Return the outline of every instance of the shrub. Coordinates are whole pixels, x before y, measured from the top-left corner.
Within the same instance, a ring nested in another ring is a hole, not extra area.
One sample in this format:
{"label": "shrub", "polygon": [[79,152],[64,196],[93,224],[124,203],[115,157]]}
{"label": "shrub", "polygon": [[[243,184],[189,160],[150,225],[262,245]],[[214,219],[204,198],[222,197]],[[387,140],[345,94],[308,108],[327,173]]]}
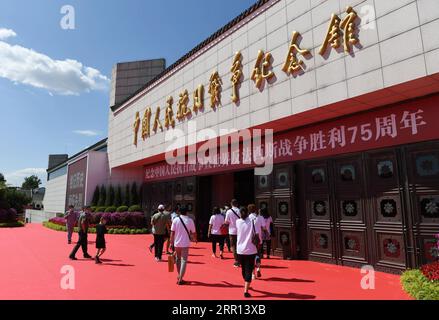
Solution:
{"label": "shrub", "polygon": [[90,206],[91,212],[95,212],[97,208],[96,206],[91,206],[91,208]]}
{"label": "shrub", "polygon": [[11,228],[24,227],[24,223],[20,221],[14,221],[12,222],[0,222],[0,228]]}
{"label": "shrub", "polygon": [[128,208],[129,210],[128,206],[119,206],[116,210],[116,212],[120,212],[118,213],[124,212],[128,212]]}
{"label": "shrub", "polygon": [[100,206],[96,208],[95,212],[105,212],[106,208],[105,206]]}
{"label": "shrub", "polygon": [[135,182],[132,185],[131,189],[130,198],[130,206],[131,206],[135,205],[139,203],[139,199],[137,186]]}
{"label": "shrub", "polygon": [[439,281],[432,281],[425,277],[421,270],[406,270],[401,276],[401,282],[404,289],[409,295],[418,300],[439,300]]}
{"label": "shrub", "polygon": [[116,212],[116,207],[112,206],[110,206],[106,208],[104,212],[109,213],[107,212],[112,213]]}
{"label": "shrub", "polygon": [[131,205],[130,200],[130,189],[129,184],[126,184],[124,196],[123,201],[123,205],[128,206],[130,206]]}
{"label": "shrub", "polygon": [[15,209],[11,208],[9,209],[0,209],[0,222],[16,222],[17,220],[17,212]]}
{"label": "shrub", "polygon": [[110,185],[107,189],[105,205],[107,207],[113,206],[114,202],[115,192],[114,194],[114,189],[112,185]]}
{"label": "shrub", "polygon": [[129,207],[128,211],[131,212],[141,212],[142,210],[140,206],[138,205],[133,205]]}
{"label": "shrub", "polygon": [[95,190],[94,191],[92,200],[91,205],[92,207],[96,207],[98,205],[99,201],[99,197],[100,193],[99,186],[96,186]]}
{"label": "shrub", "polygon": [[97,205],[100,207],[101,207],[105,206],[106,196],[106,192],[105,187],[103,184],[100,189],[99,198],[99,200]]}
{"label": "shrub", "polygon": [[122,204],[122,190],[120,185],[118,185],[116,191],[113,205],[117,208],[121,206]]}

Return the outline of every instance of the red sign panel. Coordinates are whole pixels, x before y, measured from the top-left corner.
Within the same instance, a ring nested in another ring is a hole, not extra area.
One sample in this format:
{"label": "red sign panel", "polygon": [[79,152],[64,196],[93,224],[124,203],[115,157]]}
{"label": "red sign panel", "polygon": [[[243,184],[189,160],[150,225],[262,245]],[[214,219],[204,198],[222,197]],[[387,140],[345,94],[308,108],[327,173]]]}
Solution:
{"label": "red sign panel", "polygon": [[439,103],[439,96],[409,102],[382,109],[340,119],[275,135],[272,144],[252,145],[248,147],[240,146],[239,150],[221,154],[219,150],[209,163],[186,164],[170,164],[163,162],[145,167],[145,181],[155,181],[193,175],[201,175],[218,173],[235,169],[255,167],[261,160],[263,156],[272,156],[273,163],[281,163],[360,151],[375,149],[404,144],[430,140],[439,139],[439,127],[437,123],[439,116],[439,107],[435,104]]}
{"label": "red sign panel", "polygon": [[77,161],[69,166],[68,171],[67,189],[66,196],[66,210],[69,205],[73,205],[76,209],[80,209],[84,206],[86,186],[87,159],[86,156],[82,159]]}

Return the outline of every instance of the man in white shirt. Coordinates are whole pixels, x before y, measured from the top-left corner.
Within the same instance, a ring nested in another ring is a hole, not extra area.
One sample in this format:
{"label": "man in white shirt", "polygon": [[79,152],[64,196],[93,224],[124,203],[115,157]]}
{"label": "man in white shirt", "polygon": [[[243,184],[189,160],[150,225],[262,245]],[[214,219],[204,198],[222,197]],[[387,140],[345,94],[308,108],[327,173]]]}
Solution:
{"label": "man in white shirt", "polygon": [[176,255],[176,263],[178,275],[177,282],[178,285],[182,285],[187,283],[183,279],[186,270],[186,266],[188,258],[191,239],[191,236],[196,242],[196,232],[195,225],[193,220],[187,216],[187,209],[183,205],[180,209],[180,215],[173,220],[171,228],[171,236],[170,241]]}
{"label": "man in white shirt", "polygon": [[237,236],[236,221],[241,218],[240,217],[240,211],[238,207],[238,202],[235,198],[231,202],[231,207],[226,213],[225,224],[229,224],[229,232],[230,242],[231,248],[233,252],[235,262],[234,263],[234,267],[240,267],[240,263],[239,263],[236,250],[237,240]]}
{"label": "man in white shirt", "polygon": [[[252,222],[254,226],[255,230],[259,237],[260,242],[259,245],[258,249],[258,253],[256,257],[256,275],[257,277],[261,277],[261,270],[260,272],[262,253],[261,254],[262,244],[262,234],[263,230],[265,227],[265,221],[263,217],[258,214],[256,209],[256,205],[252,204],[251,203],[248,207],[250,214],[249,213],[249,218]],[[255,275],[253,275],[253,278],[255,278]]]}

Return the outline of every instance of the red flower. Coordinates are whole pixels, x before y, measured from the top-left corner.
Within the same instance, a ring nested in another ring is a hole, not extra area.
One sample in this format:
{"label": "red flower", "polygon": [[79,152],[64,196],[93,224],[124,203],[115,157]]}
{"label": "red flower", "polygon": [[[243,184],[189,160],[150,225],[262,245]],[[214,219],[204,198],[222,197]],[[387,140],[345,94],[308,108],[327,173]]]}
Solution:
{"label": "red flower", "polygon": [[439,261],[422,266],[421,269],[421,271],[424,275],[426,277],[430,280],[433,281],[439,281]]}

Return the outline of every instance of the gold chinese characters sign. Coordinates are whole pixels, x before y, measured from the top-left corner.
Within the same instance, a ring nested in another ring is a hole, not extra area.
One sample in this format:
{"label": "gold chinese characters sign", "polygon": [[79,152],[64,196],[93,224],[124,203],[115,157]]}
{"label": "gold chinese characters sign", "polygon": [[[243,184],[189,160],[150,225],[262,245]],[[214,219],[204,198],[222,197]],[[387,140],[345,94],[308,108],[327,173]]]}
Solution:
{"label": "gold chinese characters sign", "polygon": [[[358,15],[352,7],[348,6],[345,11],[346,15],[341,19],[337,14],[332,14],[325,36],[318,52],[322,57],[329,53],[329,48],[338,49],[343,45],[344,53],[351,53],[353,45],[359,43],[357,24]],[[176,115],[173,110],[174,100],[172,96],[167,97],[164,120],[164,125],[167,129],[175,127],[175,118],[181,122],[204,109],[204,100],[205,86],[200,83],[192,93],[192,106],[187,88],[179,93]],[[281,70],[286,74],[295,76],[305,71],[303,58],[312,58],[311,50],[300,47],[299,41],[302,37],[299,32],[293,30],[287,53]],[[274,59],[271,53],[258,50],[255,63],[251,72],[250,78],[259,90],[263,91],[265,81],[275,81],[275,74],[272,64]],[[242,60],[243,60],[242,52],[237,51],[234,56],[230,69],[231,74],[230,81],[232,91],[230,98],[233,103],[238,104],[240,99],[239,90],[244,77]],[[221,105],[221,97],[223,82],[220,74],[215,70],[210,75],[207,90],[209,95],[210,107],[214,109]],[[139,129],[141,128],[141,136],[143,140],[147,139],[150,135],[152,111],[148,106],[143,115],[144,119],[140,120],[140,113],[136,112],[133,125],[134,137],[133,145],[137,146]],[[160,119],[160,107],[157,107],[151,129],[155,132],[164,130]]]}

